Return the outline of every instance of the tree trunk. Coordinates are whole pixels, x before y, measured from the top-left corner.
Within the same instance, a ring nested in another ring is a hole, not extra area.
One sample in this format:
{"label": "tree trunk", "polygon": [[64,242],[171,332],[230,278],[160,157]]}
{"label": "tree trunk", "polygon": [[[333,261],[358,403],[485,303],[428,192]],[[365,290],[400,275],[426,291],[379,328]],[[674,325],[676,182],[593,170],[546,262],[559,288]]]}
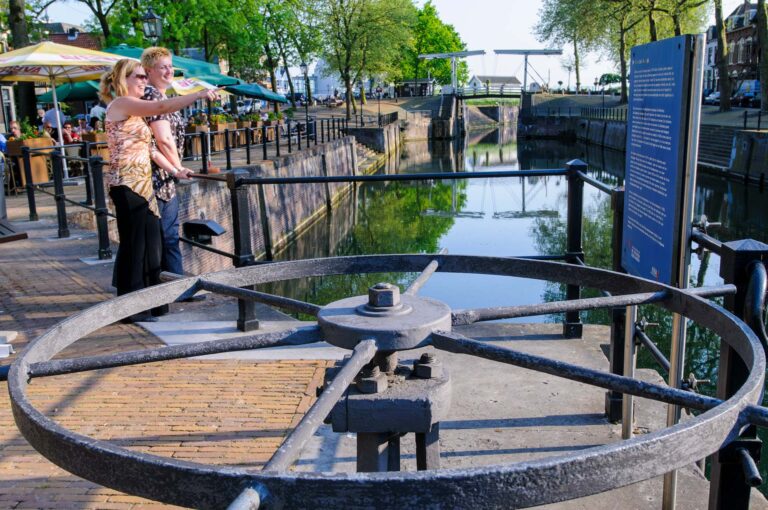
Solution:
{"label": "tree trunk", "polygon": [[[266,58],[266,62],[269,70],[271,87],[273,92],[277,94],[277,82],[275,72],[275,65],[271,50],[268,43],[264,45]],[[277,102],[273,102],[273,107],[275,114],[279,113],[279,106]]]}
{"label": "tree trunk", "polygon": [[286,76],[288,80],[290,95],[290,103],[295,110],[296,107],[294,86],[288,69],[288,63],[286,58],[283,53],[283,62]]}
{"label": "tree trunk", "polygon": [[761,112],[768,112],[768,12],[765,0],[758,0],[757,26],[759,46],[758,45],[759,57],[759,62],[758,75],[760,80],[761,94]]}
{"label": "tree trunk", "polygon": [[352,85],[350,77],[351,72],[348,68],[344,74],[344,79],[346,94],[346,117],[349,121],[352,117],[352,112],[351,110],[353,98],[352,89]]}
{"label": "tree trunk", "polygon": [[574,39],[573,42],[574,59],[574,63],[576,83],[576,94],[579,94],[581,81],[580,80],[580,58],[578,49],[578,45],[576,39]]}
{"label": "tree trunk", "polygon": [[650,41],[653,42],[658,40],[657,31],[655,20],[653,16],[653,7],[655,6],[655,2],[651,2],[650,6],[648,13],[649,33]]}
{"label": "tree trunk", "polygon": [[673,23],[674,27],[674,32],[675,36],[682,36],[681,17],[679,11],[675,11],[672,16]]}
{"label": "tree trunk", "polygon": [[102,11],[98,13],[94,13],[99,23],[101,28],[104,35],[104,40],[107,41],[109,40],[111,33],[109,23],[107,17]]}
{"label": "tree trunk", "polygon": [[[12,37],[12,42],[14,49],[19,49],[30,45],[27,25],[25,15],[25,0],[10,0],[9,5],[9,21]],[[34,88],[34,84],[29,82],[20,82],[16,87],[16,93],[17,115],[19,119],[28,119],[32,125],[36,125],[36,98]]]}
{"label": "tree trunk", "polygon": [[627,30],[625,27],[625,21],[623,18],[620,23],[619,38],[620,49],[619,53],[620,59],[621,89],[620,103],[624,104],[628,103],[628,95],[627,78],[628,72],[627,67],[626,44],[626,36]]}
{"label": "tree trunk", "polygon": [[730,111],[730,97],[731,93],[730,80],[727,68],[727,61],[728,51],[726,33],[726,29],[724,23],[722,9],[722,0],[714,0],[717,38],[716,65],[719,75],[720,107],[720,111]]}

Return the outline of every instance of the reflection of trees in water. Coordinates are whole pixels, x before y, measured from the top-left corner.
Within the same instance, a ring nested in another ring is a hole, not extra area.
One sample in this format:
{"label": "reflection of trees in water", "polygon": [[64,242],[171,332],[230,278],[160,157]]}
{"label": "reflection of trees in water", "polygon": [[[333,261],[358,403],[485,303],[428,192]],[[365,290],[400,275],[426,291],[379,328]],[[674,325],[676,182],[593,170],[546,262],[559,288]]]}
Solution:
{"label": "reflection of trees in water", "polygon": [[[585,208],[583,228],[583,244],[585,252],[585,262],[590,266],[608,269],[612,269],[612,225],[613,217],[609,196],[599,195],[593,203]],[[685,374],[692,372],[699,378],[709,378],[715,382],[717,371],[717,358],[719,354],[720,339],[709,330],[689,323],[687,341]],[[559,218],[538,218],[530,230],[539,253],[552,255],[565,253],[567,222]],[[638,315],[649,323],[659,325],[648,329],[647,333],[664,353],[669,353],[672,327],[672,317],[670,313],[656,306],[647,305],[640,307]],[[587,323],[609,325],[611,319],[609,309],[582,311],[582,320]],[[566,298],[565,285],[554,283],[547,283],[543,298],[544,302],[562,300]],[[661,370],[647,350],[640,348],[638,352],[638,366],[642,368],[651,368]],[[709,264],[704,260],[697,273],[691,275],[690,285],[695,286],[703,281],[703,275]],[[582,297],[596,297],[601,295],[596,289],[582,289]],[[714,394],[714,385],[702,388],[704,393]],[[562,320],[562,316],[552,316],[548,318],[554,322]],[[567,195],[563,194],[559,199],[564,201]]]}
{"label": "reflection of trees in water", "polygon": [[[305,258],[370,254],[407,253],[436,253],[439,249],[439,239],[448,232],[454,223],[452,213],[463,208],[467,201],[466,180],[428,183],[376,183],[361,187],[358,197],[357,221],[349,228],[347,235],[331,246],[323,236],[309,233],[296,240],[297,247],[285,253],[301,253]],[[347,296],[366,294],[369,286],[381,281],[386,281],[407,287],[416,275],[412,273],[395,272],[380,274],[356,275],[345,275],[289,280],[263,285],[260,290],[321,304],[328,303]],[[320,224],[316,227],[323,233],[326,226]],[[429,211],[438,211],[446,214],[425,214]]]}

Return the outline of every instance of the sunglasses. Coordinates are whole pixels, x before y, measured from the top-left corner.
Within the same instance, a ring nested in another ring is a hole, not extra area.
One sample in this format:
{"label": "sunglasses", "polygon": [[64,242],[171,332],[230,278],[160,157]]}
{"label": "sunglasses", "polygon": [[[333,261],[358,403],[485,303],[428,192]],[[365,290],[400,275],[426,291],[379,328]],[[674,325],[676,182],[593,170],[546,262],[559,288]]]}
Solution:
{"label": "sunglasses", "polygon": [[148,76],[145,74],[134,74],[133,77],[140,80],[148,80]]}

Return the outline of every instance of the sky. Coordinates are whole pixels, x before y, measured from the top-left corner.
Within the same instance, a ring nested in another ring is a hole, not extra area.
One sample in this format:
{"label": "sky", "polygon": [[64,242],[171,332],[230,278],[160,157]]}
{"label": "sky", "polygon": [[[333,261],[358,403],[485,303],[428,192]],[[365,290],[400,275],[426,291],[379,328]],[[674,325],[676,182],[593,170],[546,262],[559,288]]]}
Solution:
{"label": "sky", "polygon": [[[513,75],[523,81],[523,56],[495,56],[493,49],[538,49],[550,47],[537,41],[532,31],[537,22],[541,0],[433,0],[442,20],[453,25],[467,45],[469,50],[486,50],[486,55],[466,58],[471,74],[508,76]],[[566,86],[569,81],[568,72],[562,68],[561,56],[531,56],[528,62],[540,77],[536,76],[529,69],[529,80],[549,82],[555,88],[560,79]],[[47,10],[51,21],[81,24],[90,17],[90,12],[84,4],[72,0],[66,1],[58,0]],[[616,72],[612,63],[599,55],[590,54],[585,57],[581,77],[582,85],[592,84],[597,76],[607,72]],[[723,0],[723,9],[726,16],[740,4],[743,0]],[[575,75],[571,72],[570,83],[575,87]],[[710,22],[714,25],[714,14]],[[424,0],[417,0],[422,5]]]}

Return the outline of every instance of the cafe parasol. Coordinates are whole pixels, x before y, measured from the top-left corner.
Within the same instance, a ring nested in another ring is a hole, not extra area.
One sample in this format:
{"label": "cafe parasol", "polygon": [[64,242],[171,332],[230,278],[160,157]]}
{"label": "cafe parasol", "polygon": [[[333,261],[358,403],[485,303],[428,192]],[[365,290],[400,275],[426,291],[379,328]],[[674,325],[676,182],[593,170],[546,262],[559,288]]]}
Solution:
{"label": "cafe parasol", "polygon": [[[90,80],[99,80],[102,74],[111,69],[122,57],[112,54],[46,41],[6,53],[0,54],[0,81],[10,82],[17,81],[36,82],[49,81],[53,92],[53,101],[55,110],[60,119],[60,113],[56,89],[56,83],[69,83]],[[58,129],[59,144],[63,146],[62,129]],[[69,177],[65,160],[64,167],[65,177]]]}

